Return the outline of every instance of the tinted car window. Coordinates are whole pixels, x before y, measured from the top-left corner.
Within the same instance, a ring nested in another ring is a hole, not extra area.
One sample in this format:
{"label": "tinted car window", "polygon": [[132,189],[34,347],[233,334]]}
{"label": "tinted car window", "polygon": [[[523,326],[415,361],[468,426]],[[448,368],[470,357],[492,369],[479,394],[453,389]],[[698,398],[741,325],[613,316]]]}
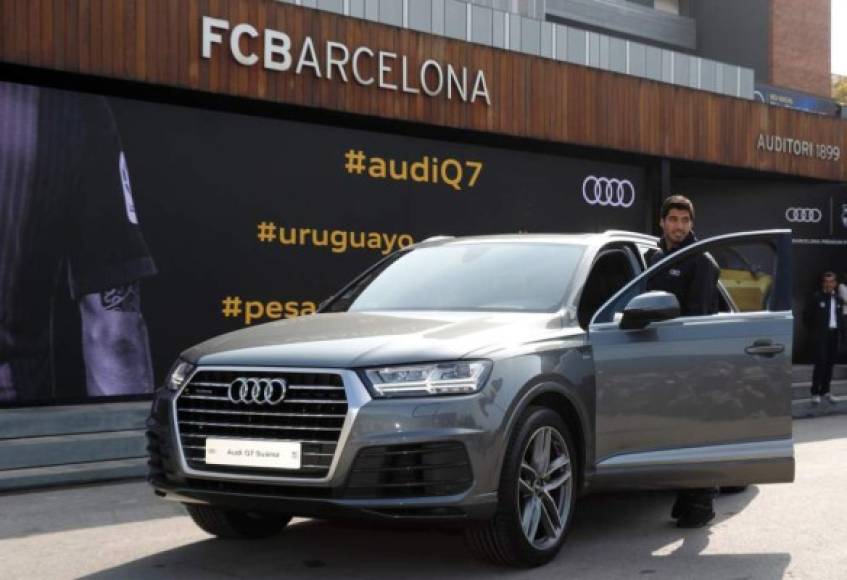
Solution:
{"label": "tinted car window", "polygon": [[581,327],[586,327],[597,309],[601,306],[636,275],[629,257],[626,251],[622,249],[610,249],[602,252],[597,258],[584,286],[578,309],[578,321]]}
{"label": "tinted car window", "polygon": [[777,257],[775,247],[764,243],[752,243],[742,245],[719,247],[711,252],[720,269],[720,280],[739,312],[750,312],[768,310],[776,273]]}
{"label": "tinted car window", "polygon": [[[584,250],[580,245],[533,243],[468,243],[416,249],[401,255],[341,297],[351,311],[378,310],[436,310],[555,311],[560,305]],[[331,305],[329,310],[339,309]]]}
{"label": "tinted car window", "polygon": [[776,308],[771,304],[778,261],[777,247],[770,241],[727,240],[712,243],[699,252],[689,253],[682,260],[670,258],[670,262],[657,269],[647,278],[642,278],[639,283],[631,286],[613,301],[602,307],[596,322],[611,322],[616,314],[622,313],[627,304],[636,296],[650,289],[650,281],[672,269],[682,270],[684,263],[705,255],[714,266],[717,272],[716,312],[745,312],[768,311]]}

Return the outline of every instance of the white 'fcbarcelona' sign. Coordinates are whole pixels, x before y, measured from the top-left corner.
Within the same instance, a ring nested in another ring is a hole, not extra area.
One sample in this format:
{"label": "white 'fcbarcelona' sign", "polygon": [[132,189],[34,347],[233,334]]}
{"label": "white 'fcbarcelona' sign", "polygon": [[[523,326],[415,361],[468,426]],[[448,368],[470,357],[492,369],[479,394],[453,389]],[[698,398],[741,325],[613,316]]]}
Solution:
{"label": "white 'fcbarcelona' sign", "polygon": [[[253,66],[261,62],[264,68],[272,71],[289,72],[299,75],[307,71],[318,78],[330,80],[337,78],[346,83],[351,78],[357,83],[364,86],[374,85],[381,89],[437,97],[456,98],[472,104],[481,99],[490,107],[491,101],[484,70],[469,71],[467,67],[441,63],[433,59],[426,59],[417,66],[410,63],[406,55],[360,46],[351,49],[345,43],[329,40],[323,43],[317,43],[307,35],[298,46],[294,46],[290,36],[282,31],[267,28],[261,31],[247,23],[231,24],[228,20],[202,16],[202,58],[211,59],[213,44],[224,44],[224,36],[228,35],[228,47],[233,58],[243,66]],[[374,73],[365,73],[365,63],[372,63],[366,68]]]}

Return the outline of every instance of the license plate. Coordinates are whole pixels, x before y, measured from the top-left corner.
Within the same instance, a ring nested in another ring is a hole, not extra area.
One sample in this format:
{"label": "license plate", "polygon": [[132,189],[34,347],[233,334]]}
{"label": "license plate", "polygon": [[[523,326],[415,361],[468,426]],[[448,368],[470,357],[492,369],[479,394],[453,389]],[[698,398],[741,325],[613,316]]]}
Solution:
{"label": "license plate", "polygon": [[269,441],[220,438],[207,438],[205,446],[205,463],[211,465],[222,465],[286,469],[301,469],[301,443],[297,442]]}

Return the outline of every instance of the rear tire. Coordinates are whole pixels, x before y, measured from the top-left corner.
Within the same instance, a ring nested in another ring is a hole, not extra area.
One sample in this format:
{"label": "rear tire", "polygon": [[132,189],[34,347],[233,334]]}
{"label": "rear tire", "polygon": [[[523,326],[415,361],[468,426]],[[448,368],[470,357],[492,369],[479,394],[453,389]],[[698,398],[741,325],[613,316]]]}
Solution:
{"label": "rear tire", "polygon": [[192,520],[202,529],[208,533],[217,537],[227,539],[257,539],[270,537],[280,533],[292,518],[285,515],[229,509],[209,505],[195,504],[184,504]]}
{"label": "rear tire", "polygon": [[467,529],[465,534],[467,546],[476,556],[496,564],[520,567],[533,567],[543,565],[554,558],[564,542],[569,530],[575,503],[578,471],[576,448],[569,430],[560,416],[549,408],[531,407],[523,413],[516,426],[506,454],[499,483],[498,507],[493,519]]}

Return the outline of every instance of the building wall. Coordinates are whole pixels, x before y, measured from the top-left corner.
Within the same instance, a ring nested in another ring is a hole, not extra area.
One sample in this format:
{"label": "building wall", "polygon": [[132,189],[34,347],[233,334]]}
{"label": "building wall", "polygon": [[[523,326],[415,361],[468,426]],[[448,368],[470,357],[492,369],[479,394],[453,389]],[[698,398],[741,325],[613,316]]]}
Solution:
{"label": "building wall", "polygon": [[831,0],[772,0],[770,57],[771,61],[771,69],[770,84],[799,90],[822,96],[830,96],[830,79],[831,57],[830,51],[831,25]]}
{"label": "building wall", "polygon": [[[166,0],[99,0],[22,4],[14,0],[0,0],[0,63],[105,77],[391,120],[716,164],[835,180],[847,178],[847,127],[842,120],[807,114],[704,91],[647,80],[538,56],[480,45],[284,3],[261,0],[234,0],[224,3],[189,0],[177,3]],[[286,33],[295,56],[307,54],[301,47],[312,46],[321,53],[314,64],[283,67],[277,59],[262,66],[263,29]],[[329,77],[325,62],[328,42],[343,41],[350,52],[364,45],[374,56],[362,59],[361,72],[371,80],[361,82],[346,74]],[[258,27],[255,39],[241,35],[240,60],[234,57],[231,40],[232,27],[245,23]],[[225,20],[216,41],[200,42],[203,19]],[[714,60],[698,65],[701,79],[723,79],[727,71]],[[454,80],[468,76],[464,92],[451,97],[445,76],[447,67],[454,67]],[[431,94],[421,91],[420,72],[437,89]],[[413,87],[400,89],[406,64]],[[521,23],[549,30],[545,23],[522,18]],[[559,46],[558,41],[547,43],[537,34],[540,46]],[[244,49],[252,54],[252,64],[244,63]],[[377,51],[387,63],[378,71]],[[470,87],[486,87],[481,95]],[[669,71],[678,63],[668,58]]]}
{"label": "building wall", "polygon": [[[620,0],[612,4],[607,0],[576,0],[569,5],[559,4],[565,11],[552,12],[546,22],[547,0],[367,0],[277,0],[288,4],[312,7],[342,15],[435,35],[605,70],[750,100],[754,100],[754,70],[693,55],[695,26],[684,0]],[[674,27],[682,22],[690,32],[690,45],[684,51],[665,48],[667,37],[662,31],[664,26]],[[617,19],[630,28],[613,25]],[[650,30],[663,34],[650,36]]]}
{"label": "building wall", "polygon": [[464,0],[476,5],[489,7],[494,9],[541,20],[545,19],[545,0]]}
{"label": "building wall", "polygon": [[656,4],[632,1],[614,2],[591,0],[546,0],[547,19],[592,30],[606,32],[619,36],[679,50],[692,51],[696,45],[695,22],[690,18],[678,15],[671,10],[673,2],[665,1]]}
{"label": "building wall", "polygon": [[770,78],[770,43],[769,8],[770,0],[696,0],[691,6],[697,29],[697,54],[706,58],[752,68],[757,82],[768,82]]}
{"label": "building wall", "polygon": [[673,14],[680,15],[680,9],[679,0],[656,0],[653,7],[657,10]]}

